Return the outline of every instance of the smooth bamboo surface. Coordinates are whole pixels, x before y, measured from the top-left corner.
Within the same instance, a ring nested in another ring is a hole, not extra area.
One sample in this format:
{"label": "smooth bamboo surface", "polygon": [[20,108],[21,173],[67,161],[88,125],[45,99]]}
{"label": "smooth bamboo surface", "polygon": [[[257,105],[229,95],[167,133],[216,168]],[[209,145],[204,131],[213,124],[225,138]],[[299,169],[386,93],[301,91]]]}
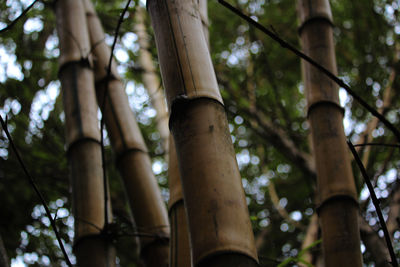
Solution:
{"label": "smooth bamboo surface", "polygon": [[241,179],[231,141],[224,108],[218,102],[203,98],[191,101],[171,122],[172,131],[176,145],[179,165],[183,185],[185,203],[187,210],[191,241],[195,266],[206,258],[219,254],[235,252],[252,258],[257,259],[254,243],[254,239],[244,194],[241,184]]}
{"label": "smooth bamboo surface", "polygon": [[156,120],[156,126],[160,136],[164,152],[167,153],[169,144],[169,137],[170,133],[168,125],[168,113],[162,86],[157,73],[150,50],[151,46],[149,43],[150,37],[147,31],[145,20],[146,12],[144,8],[138,7],[138,8],[135,14],[135,22],[134,30],[138,37],[138,42],[140,47],[139,62],[143,70],[143,84],[148,92],[152,106],[157,111]]}
{"label": "smooth bamboo surface", "polygon": [[218,255],[235,258],[231,266],[243,266],[244,262],[249,263],[245,266],[257,266],[258,259],[254,243],[254,238],[236,159],[229,132],[228,125],[206,41],[202,31],[202,23],[198,10],[197,1],[172,1],[150,0],[147,4],[155,33],[161,71],[170,111],[170,126],[176,146],[186,208],[187,210],[193,261],[194,266],[200,266],[203,261],[207,261],[207,266],[222,266],[217,263]]}
{"label": "smooth bamboo surface", "polygon": [[[219,91],[217,82],[207,45],[203,32],[201,20],[198,10],[197,3],[191,0],[187,1],[162,1],[152,0],[147,2],[148,7],[152,20],[153,27],[155,31],[159,61],[163,63],[160,66],[168,107],[170,111],[173,103],[182,99],[192,99],[202,97],[214,99],[222,104],[223,101]],[[162,46],[158,43],[162,41]],[[179,12],[179,17],[176,12]]]}
{"label": "smooth bamboo surface", "polygon": [[83,5],[80,0],[64,0],[56,2],[57,30],[60,42],[60,67],[59,76],[62,86],[66,125],[67,152],[69,163],[72,187],[73,202],[73,210],[75,221],[75,229],[74,252],[77,258],[77,264],[82,267],[89,266],[115,266],[114,248],[108,242],[101,232],[105,224],[105,213],[104,208],[105,202],[101,155],[100,138],[97,117],[97,106],[94,85],[94,79],[89,60],[87,56],[90,49],[90,45]]}
{"label": "smooth bamboo surface", "polygon": [[102,267],[111,267],[115,266],[116,251],[114,246],[106,239],[98,235],[92,236],[86,236],[79,242],[75,244],[74,249],[74,253],[78,260],[79,266]]}
{"label": "smooth bamboo surface", "polygon": [[[98,102],[104,114],[105,122],[116,157],[117,165],[123,179],[132,212],[140,238],[142,256],[147,266],[168,266],[168,250],[169,228],[168,215],[156,180],[152,171],[151,162],[149,155],[138,125],[130,108],[123,84],[115,72],[112,77],[107,77],[105,72],[96,72],[96,87]],[[86,10],[92,46],[97,45],[93,50],[95,70],[103,70],[107,68],[110,53],[110,49],[104,42],[104,33],[100,22],[90,1],[85,1]],[[107,100],[102,101],[105,95]]]}
{"label": "smooth bamboo surface", "polygon": [[203,33],[205,37],[208,46],[209,48],[209,33],[208,29],[209,25],[208,14],[208,5],[207,0],[197,0],[199,8],[199,11],[202,23],[203,29]]}
{"label": "smooth bamboo surface", "polygon": [[[317,173],[318,185],[319,215],[322,232],[324,261],[326,267],[341,266],[357,267],[362,265],[362,260],[360,248],[360,235],[358,227],[358,209],[356,189],[350,163],[349,155],[345,139],[343,124],[343,110],[339,105],[338,86],[321,72],[307,63],[302,62],[303,73],[308,105],[308,116],[311,130]],[[328,0],[314,0],[310,1],[300,0],[298,7],[300,22],[300,31],[301,41],[304,52],[333,73],[337,73],[333,37],[331,14]]]}
{"label": "smooth bamboo surface", "polygon": [[189,232],[186,213],[183,196],[182,186],[178,163],[174,141],[171,134],[169,145],[169,163],[168,172],[170,193],[170,197],[168,205],[169,207],[169,213],[171,228],[170,258],[170,267],[188,267],[192,266],[190,245],[189,238]]}

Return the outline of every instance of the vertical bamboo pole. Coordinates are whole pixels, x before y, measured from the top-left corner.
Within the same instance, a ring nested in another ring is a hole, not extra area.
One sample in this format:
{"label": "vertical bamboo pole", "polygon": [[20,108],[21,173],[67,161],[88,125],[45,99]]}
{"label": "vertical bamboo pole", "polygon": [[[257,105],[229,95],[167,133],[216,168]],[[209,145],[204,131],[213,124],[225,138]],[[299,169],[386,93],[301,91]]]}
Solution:
{"label": "vertical bamboo pole", "polygon": [[[166,154],[165,158],[169,166],[168,170],[170,197],[168,204],[171,230],[170,251],[170,267],[187,267],[191,266],[191,257],[187,222],[179,171],[175,145],[169,131],[168,120],[168,113],[165,101],[165,96],[154,66],[152,56],[149,50],[150,46],[149,42],[150,36],[148,35],[145,23],[145,10],[139,7],[136,13],[135,18],[136,22],[135,27],[135,31],[138,37],[138,41],[140,49],[139,61],[143,70],[143,83],[149,94],[153,108],[156,110],[156,125],[161,137],[162,145]],[[207,0],[202,0],[204,4]]]}
{"label": "vertical bamboo pole", "polygon": [[[106,71],[111,51],[109,47],[104,43],[104,32],[90,0],[84,0],[91,41],[93,48],[97,97],[100,105],[104,109],[105,123],[109,132],[112,145],[117,157],[117,164],[125,184],[132,212],[139,232],[144,234],[140,237],[142,257],[147,266],[168,266],[168,252],[169,226],[167,212],[160,193],[157,182],[153,174],[146,146],[133,113],[130,108],[123,84],[118,75],[115,68],[113,68],[111,77],[107,77]],[[105,95],[106,97],[105,105],[102,104]]]}
{"label": "vertical bamboo pole", "polygon": [[[317,173],[319,201],[318,209],[322,233],[325,267],[349,266],[353,267],[362,266],[362,259],[360,249],[360,236],[358,224],[358,205],[356,191],[346,144],[342,121],[343,117],[343,109],[339,106],[338,87],[331,80],[308,63],[302,62],[303,72],[308,104],[308,115],[311,129]],[[299,0],[298,11],[300,22],[300,33],[303,50],[312,58],[334,73],[337,73],[332,30],[332,17],[328,0]]]}
{"label": "vertical bamboo pole", "polygon": [[101,156],[100,137],[97,118],[97,109],[93,73],[90,67],[90,63],[87,57],[90,46],[83,6],[81,0],[64,0],[56,2],[57,30],[60,42],[59,75],[62,85],[66,124],[67,151],[71,175],[73,198],[73,205],[75,220],[75,233],[74,250],[79,266],[115,266],[114,250],[101,233],[105,224],[104,201],[104,191]]}
{"label": "vertical bamboo pole", "polygon": [[152,56],[149,50],[150,46],[149,41],[150,37],[147,31],[145,20],[145,9],[139,6],[135,14],[135,27],[134,29],[138,37],[138,41],[140,48],[139,60],[140,64],[143,69],[143,83],[149,94],[153,108],[157,111],[156,126],[160,134],[161,139],[164,152],[168,152],[168,145],[170,132],[168,125],[168,114],[165,99],[160,80],[159,80],[153,61]]}
{"label": "vertical bamboo pole", "polygon": [[203,33],[205,37],[208,46],[209,48],[209,33],[208,29],[209,25],[208,14],[208,7],[207,0],[197,0],[198,3],[200,16],[203,28]]}
{"label": "vertical bamboo pole", "polygon": [[169,213],[171,225],[171,234],[170,257],[170,267],[187,267],[192,266],[190,245],[189,238],[189,231],[188,227],[184,201],[183,197],[182,186],[175,146],[172,135],[170,135],[169,150],[169,166],[168,171],[170,191],[169,209]]}
{"label": "vertical bamboo pole", "polygon": [[207,46],[202,30],[202,25],[196,1],[178,0],[174,1],[151,0],[147,2],[155,34],[164,87],[170,112],[170,125],[175,141],[183,189],[185,204],[187,210],[193,261],[194,266],[257,266],[257,254],[240,176],[229,132],[227,120]]}

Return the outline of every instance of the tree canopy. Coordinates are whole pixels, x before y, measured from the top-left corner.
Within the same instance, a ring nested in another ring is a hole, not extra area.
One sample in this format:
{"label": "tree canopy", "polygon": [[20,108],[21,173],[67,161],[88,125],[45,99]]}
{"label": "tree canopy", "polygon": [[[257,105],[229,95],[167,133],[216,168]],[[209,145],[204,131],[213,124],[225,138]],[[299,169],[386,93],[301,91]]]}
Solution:
{"label": "tree canopy", "polygon": [[[300,59],[223,7],[216,1],[208,1],[210,42],[210,51],[229,121],[230,132],[235,149],[262,266],[293,265],[308,251],[318,256],[320,236],[305,250],[302,245],[316,209],[315,198],[316,179],[310,143]],[[7,118],[8,128],[29,170],[49,204],[69,252],[72,256],[73,222],[65,146],[64,119],[60,83],[57,78],[59,49],[52,1],[39,1],[8,30],[0,32],[0,115]],[[400,34],[399,1],[389,0],[343,1],[331,0],[338,74],[356,93],[398,127],[400,99],[396,97],[400,90]],[[64,261],[43,208],[26,179],[3,131],[0,139],[0,233],[9,256],[15,264],[23,262],[28,266],[65,266]],[[131,4],[120,30],[114,55],[119,65],[118,71],[124,79],[129,100],[140,126],[151,156],[153,170],[157,177],[165,202],[169,199],[167,169],[163,147],[155,125],[155,112],[142,82],[143,70],[138,62],[139,46],[134,29],[135,11],[144,3],[137,1]],[[391,234],[397,255],[400,251],[399,208],[400,189],[398,168],[400,163],[398,148],[376,145],[357,147],[373,183]],[[283,0],[238,0],[231,3],[294,46],[299,47],[298,24],[295,1]],[[132,228],[122,185],[114,165],[113,154],[106,139],[106,155],[115,223],[114,236],[117,245],[119,266],[137,266],[138,258],[131,252],[137,248],[135,237],[136,229]],[[354,143],[398,144],[393,134],[341,88],[340,98],[345,113],[344,124],[347,138]],[[364,234],[383,236],[366,187],[354,163],[353,170],[359,196],[361,221],[365,221]],[[122,1],[96,0],[95,6],[106,32],[105,43],[112,43],[120,14],[126,3]],[[0,30],[10,24],[33,0],[9,0],[0,2]],[[363,238],[362,249],[365,264],[371,266],[378,261],[374,253],[378,244]],[[149,49],[157,66],[157,53],[148,17],[146,23],[151,37]]]}

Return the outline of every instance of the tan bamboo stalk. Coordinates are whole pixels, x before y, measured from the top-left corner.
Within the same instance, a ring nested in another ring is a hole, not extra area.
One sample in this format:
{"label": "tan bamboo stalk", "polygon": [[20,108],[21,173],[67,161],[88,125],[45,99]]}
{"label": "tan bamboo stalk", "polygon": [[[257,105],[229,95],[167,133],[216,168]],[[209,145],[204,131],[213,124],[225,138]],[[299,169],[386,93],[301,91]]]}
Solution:
{"label": "tan bamboo stalk", "polygon": [[[392,86],[396,76],[396,72],[394,68],[390,74],[388,84],[383,91],[382,106],[378,108],[378,112],[382,114],[383,114],[385,110],[389,107],[390,107],[392,95]],[[374,117],[368,122],[366,129],[363,134],[359,144],[370,143],[372,142],[373,138],[372,134],[373,130],[375,130],[377,126],[379,121],[378,118]],[[367,168],[369,161],[368,161],[371,150],[371,146],[367,146],[363,148],[362,161],[363,165]],[[362,147],[359,147],[358,151],[360,151]]]}
{"label": "tan bamboo stalk", "polygon": [[[301,249],[303,250],[307,248],[312,245],[312,244],[318,240],[318,233],[319,227],[318,222],[318,218],[317,214],[313,214],[311,217],[306,233],[304,240],[303,240]],[[308,250],[303,254],[302,258],[305,262],[313,264],[313,255],[312,251]],[[306,267],[307,265],[303,263],[299,263],[297,264],[301,267]]]}
{"label": "tan bamboo stalk", "polygon": [[86,58],[90,49],[90,45],[83,5],[80,0],[64,0],[56,2],[57,29],[60,45],[59,72],[62,88],[66,122],[66,131],[67,151],[70,169],[73,197],[73,208],[75,220],[75,233],[74,250],[79,266],[114,266],[115,261],[114,250],[101,233],[105,223],[103,173],[102,169],[100,139],[97,117],[97,107],[94,86],[94,79],[89,60]]}
{"label": "tan bamboo stalk", "polygon": [[[342,121],[343,117],[343,109],[339,106],[338,87],[322,73],[307,63],[302,62],[304,80],[308,104],[308,116],[311,128],[315,159],[317,172],[319,205],[318,209],[323,241],[322,245],[326,267],[335,266],[350,266],[354,267],[362,266],[362,259],[360,249],[360,236],[358,224],[358,205],[356,191],[346,144]],[[337,73],[332,30],[332,17],[328,0],[299,0],[298,11],[300,22],[300,34],[303,51],[333,73]]]}
{"label": "tan bamboo stalk", "polygon": [[170,135],[169,150],[169,167],[168,171],[170,192],[169,207],[169,212],[171,227],[170,261],[170,267],[187,267],[192,266],[190,245],[189,238],[189,231],[188,227],[183,196],[181,180],[174,141],[172,135]]}
{"label": "tan bamboo stalk", "polygon": [[168,116],[164,93],[154,65],[152,56],[149,51],[150,45],[149,43],[150,37],[147,31],[145,20],[145,9],[139,6],[135,14],[135,21],[136,21],[134,29],[138,37],[138,41],[140,49],[139,62],[143,70],[143,84],[149,94],[152,105],[157,112],[156,123],[157,130],[159,131],[164,152],[168,154],[168,145],[170,132],[168,125]]}
{"label": "tan bamboo stalk", "polygon": [[208,14],[208,7],[207,0],[197,0],[198,3],[200,16],[203,28],[203,33],[205,37],[208,46],[209,48],[209,33],[208,29],[209,25]]}
{"label": "tan bamboo stalk", "polygon": [[175,141],[188,219],[193,261],[193,266],[257,266],[257,254],[240,176],[229,132],[228,125],[207,45],[204,35],[200,34],[202,30],[202,25],[196,1],[179,0],[175,1],[149,0],[147,4],[155,34],[164,87],[166,91],[168,107],[171,112],[170,119],[170,125]]}
{"label": "tan bamboo stalk", "polygon": [[[165,101],[165,96],[156,73],[151,54],[149,52],[149,38],[144,20],[144,9],[139,8],[135,17],[136,19],[135,30],[138,36],[138,41],[141,53],[139,57],[139,61],[144,72],[143,81],[145,88],[147,88],[153,106],[157,112],[156,119],[157,123],[156,125],[162,140],[164,151],[169,151],[165,158],[169,165],[169,169],[168,173],[169,179],[170,198],[168,203],[171,228],[170,262],[170,266],[179,267],[186,267],[191,266],[191,257],[187,222],[184,204],[182,189],[175,147],[173,140],[170,135],[169,144],[164,141],[167,132],[169,136],[168,117]],[[202,12],[202,21],[207,20],[207,0],[201,0],[200,12]],[[203,23],[203,32],[208,42],[208,24]]]}
{"label": "tan bamboo stalk", "polygon": [[[111,143],[115,152],[118,167],[124,181],[131,208],[140,237],[142,257],[147,266],[168,266],[168,254],[169,226],[167,212],[156,180],[152,171],[150,158],[144,141],[134,115],[129,106],[128,99],[122,82],[114,68],[111,77],[107,77],[106,71],[111,51],[104,41],[104,32],[90,0],[84,0],[91,42],[93,48],[96,86],[98,101],[103,110],[106,126],[109,132]],[[105,104],[103,105],[104,96],[106,96]]]}

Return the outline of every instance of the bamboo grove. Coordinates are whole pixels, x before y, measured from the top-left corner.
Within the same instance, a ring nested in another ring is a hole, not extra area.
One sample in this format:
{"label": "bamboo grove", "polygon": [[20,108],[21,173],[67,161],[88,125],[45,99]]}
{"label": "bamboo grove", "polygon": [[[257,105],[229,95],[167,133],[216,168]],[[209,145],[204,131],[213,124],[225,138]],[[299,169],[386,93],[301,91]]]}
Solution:
{"label": "bamboo grove", "polygon": [[[0,111],[3,133],[0,137],[0,188],[5,206],[0,209],[0,266],[13,266],[19,261],[34,266],[71,266],[70,259],[75,266],[169,266],[173,267],[206,266],[397,266],[400,244],[400,193],[398,144],[399,104],[395,96],[399,91],[400,23],[398,2],[371,0],[361,3],[322,0],[264,1],[148,0],[145,4],[140,1],[55,0],[49,1],[20,2],[20,16],[10,13],[0,18],[5,26],[0,32],[0,56],[12,61],[11,50],[24,77],[14,77],[10,66],[0,72]],[[386,223],[378,223],[369,194],[347,146],[346,138],[357,144],[353,152],[360,154],[362,163],[376,188]],[[50,221],[29,186],[24,184],[13,150],[14,142],[48,204],[43,206],[52,213]],[[42,106],[51,102],[47,116],[41,122],[33,117],[38,87],[58,89],[53,99],[42,96]],[[60,236],[68,252],[67,260],[60,254],[53,230]],[[385,226],[392,248],[389,252],[381,233]],[[7,12],[18,7],[8,1],[0,6]]]}

